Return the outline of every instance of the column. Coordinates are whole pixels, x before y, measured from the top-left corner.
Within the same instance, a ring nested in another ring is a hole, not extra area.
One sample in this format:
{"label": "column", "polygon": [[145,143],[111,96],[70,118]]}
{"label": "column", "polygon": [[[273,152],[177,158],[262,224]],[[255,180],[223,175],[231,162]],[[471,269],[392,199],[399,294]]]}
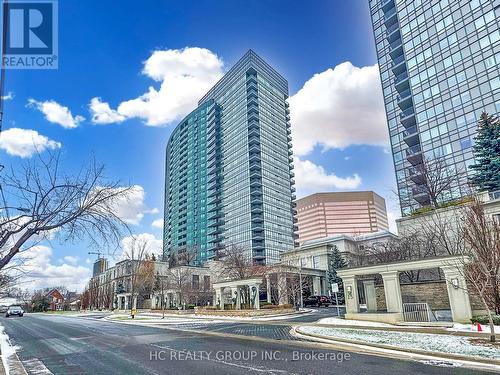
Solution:
{"label": "column", "polygon": [[448,294],[453,320],[455,322],[470,323],[470,319],[472,318],[472,313],[470,304],[469,295],[467,288],[466,281],[463,275],[463,267],[459,266],[443,266],[445,267],[440,267],[443,272],[446,281]]}
{"label": "column", "polygon": [[344,289],[345,297],[346,309],[346,313],[359,313],[359,301],[356,276],[346,276],[342,277]]}
{"label": "column", "polygon": [[316,295],[321,295],[321,284],[320,277],[316,276],[313,276],[313,294]]}
{"label": "column", "polygon": [[321,293],[321,295],[329,295],[327,290],[326,283],[326,278],[324,277],[320,277]]}
{"label": "column", "polygon": [[224,310],[224,298],[223,294],[224,288],[220,287],[222,288],[219,288],[219,298],[220,304],[219,308],[222,310]]}
{"label": "column", "polygon": [[363,283],[364,290],[367,307],[367,311],[370,312],[376,312],[377,310],[376,292],[375,285],[375,281],[373,280],[364,280]]}
{"label": "column", "polygon": [[234,298],[235,296],[236,302],[236,309],[239,310],[241,309],[241,298],[240,289],[238,286],[234,288],[232,288],[232,294]]}
{"label": "column", "polygon": [[271,288],[271,279],[268,274],[267,276],[266,274],[266,291],[267,301],[268,303],[272,303]]}
{"label": "column", "polygon": [[259,286],[260,285],[256,284],[250,287],[253,294],[253,288],[256,288],[256,290],[254,302],[254,307],[256,310],[260,310],[260,293]]}
{"label": "column", "polygon": [[278,273],[278,298],[279,302],[277,302],[281,305],[287,304],[288,303],[287,282],[286,278],[282,273]]}
{"label": "column", "polygon": [[403,311],[401,291],[399,280],[399,271],[389,271],[387,272],[382,272],[380,273],[383,279],[385,295],[387,310],[387,312],[392,313],[402,313]]}

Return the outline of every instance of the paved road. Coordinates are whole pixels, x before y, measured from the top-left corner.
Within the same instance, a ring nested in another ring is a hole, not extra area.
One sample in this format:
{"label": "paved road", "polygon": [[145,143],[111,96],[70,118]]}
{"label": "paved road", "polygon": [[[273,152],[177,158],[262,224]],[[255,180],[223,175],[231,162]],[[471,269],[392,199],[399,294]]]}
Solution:
{"label": "paved road", "polygon": [[[318,349],[299,341],[252,340],[247,338],[224,337],[225,333],[239,334],[235,323],[226,323],[229,330],[221,330],[221,336],[206,335],[203,330],[194,333],[176,330],[176,326],[160,327],[150,327],[127,325],[90,318],[81,318],[64,316],[28,315],[22,318],[0,319],[13,344],[20,346],[18,354],[29,374],[51,373],[56,374],[218,374],[334,374],[351,375],[432,374],[475,375],[483,373],[459,368],[454,369],[430,366],[419,362],[398,360],[380,357]],[[257,325],[252,323],[240,327]],[[276,327],[284,327],[276,323]]]}

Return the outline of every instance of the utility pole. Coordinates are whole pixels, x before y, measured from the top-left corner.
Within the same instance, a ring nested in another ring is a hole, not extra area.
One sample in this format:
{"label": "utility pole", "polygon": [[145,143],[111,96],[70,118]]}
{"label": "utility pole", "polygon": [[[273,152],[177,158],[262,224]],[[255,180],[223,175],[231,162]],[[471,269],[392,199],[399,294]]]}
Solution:
{"label": "utility pole", "polygon": [[303,291],[302,274],[302,267],[300,259],[299,260],[299,275],[300,293],[300,307],[303,308]]}

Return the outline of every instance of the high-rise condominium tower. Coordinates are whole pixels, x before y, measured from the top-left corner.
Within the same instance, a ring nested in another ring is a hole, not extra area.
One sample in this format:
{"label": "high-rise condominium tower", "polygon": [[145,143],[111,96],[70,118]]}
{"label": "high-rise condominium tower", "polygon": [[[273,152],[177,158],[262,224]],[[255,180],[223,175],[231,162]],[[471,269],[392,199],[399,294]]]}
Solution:
{"label": "high-rise condominium tower", "polygon": [[457,176],[452,186],[440,196],[441,201],[458,198],[468,193],[467,177],[471,172],[467,167],[474,163],[471,145],[476,131],[478,117],[484,111],[493,114],[500,112],[500,0],[437,0],[433,1],[369,0],[380,70],[402,213],[407,214],[416,208],[429,203],[429,198],[418,185],[424,184],[422,162],[438,158],[449,173]]}
{"label": "high-rise condominium tower", "polygon": [[197,263],[201,264],[215,255],[218,249],[235,245],[248,251],[255,263],[264,264],[278,261],[280,253],[294,247],[294,185],[288,103],[288,82],[254,52],[249,50],[199,102],[197,108],[179,123],[172,133],[167,146],[166,157],[165,213],[164,230],[164,257],[187,250],[194,250],[197,254]]}

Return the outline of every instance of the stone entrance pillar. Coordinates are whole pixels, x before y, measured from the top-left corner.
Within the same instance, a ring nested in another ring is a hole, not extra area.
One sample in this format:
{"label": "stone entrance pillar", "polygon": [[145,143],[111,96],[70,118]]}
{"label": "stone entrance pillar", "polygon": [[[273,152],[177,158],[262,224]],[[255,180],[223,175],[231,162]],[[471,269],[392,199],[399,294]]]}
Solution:
{"label": "stone entrance pillar", "polygon": [[394,313],[402,313],[403,311],[401,291],[399,279],[399,271],[389,271],[387,272],[382,272],[380,273],[383,279],[387,310],[387,312]]}
{"label": "stone entrance pillar", "polygon": [[268,303],[272,303],[271,288],[271,279],[269,275],[267,275],[266,278],[266,291],[267,301]]}
{"label": "stone entrance pillar", "polygon": [[287,289],[287,284],[286,275],[285,277],[282,273],[278,274],[278,296],[279,302],[277,302],[281,305],[289,303]]}
{"label": "stone entrance pillar", "polygon": [[373,280],[364,280],[363,283],[364,290],[367,307],[367,311],[370,312],[376,312],[377,310],[376,293],[375,285],[375,281]]}
{"label": "stone entrance pillar", "polygon": [[235,296],[235,307],[237,310],[241,309],[241,292],[239,287],[238,286],[234,288],[232,288],[232,294],[234,298]]}
{"label": "stone entrance pillar", "polygon": [[219,305],[219,309],[224,310],[224,298],[223,291],[224,293],[224,288],[221,287],[216,290],[216,303],[220,304]]}
{"label": "stone entrance pillar", "polygon": [[346,313],[359,313],[359,301],[356,276],[347,276],[342,278],[343,282],[345,297],[346,309]]}
{"label": "stone entrance pillar", "polygon": [[444,274],[446,281],[447,289],[453,321],[465,323],[470,323],[470,319],[472,318],[472,314],[468,292],[465,278],[463,276],[463,271],[454,266],[443,266],[445,267],[440,267]]}
{"label": "stone entrance pillar", "polygon": [[251,292],[251,296],[254,296],[254,287],[255,289],[255,296],[253,306],[255,309],[260,310],[260,300],[259,285],[255,284],[253,285],[249,285],[250,290]]}
{"label": "stone entrance pillar", "polygon": [[314,276],[313,279],[313,294],[316,295],[321,295],[321,282],[320,277],[316,276]]}

